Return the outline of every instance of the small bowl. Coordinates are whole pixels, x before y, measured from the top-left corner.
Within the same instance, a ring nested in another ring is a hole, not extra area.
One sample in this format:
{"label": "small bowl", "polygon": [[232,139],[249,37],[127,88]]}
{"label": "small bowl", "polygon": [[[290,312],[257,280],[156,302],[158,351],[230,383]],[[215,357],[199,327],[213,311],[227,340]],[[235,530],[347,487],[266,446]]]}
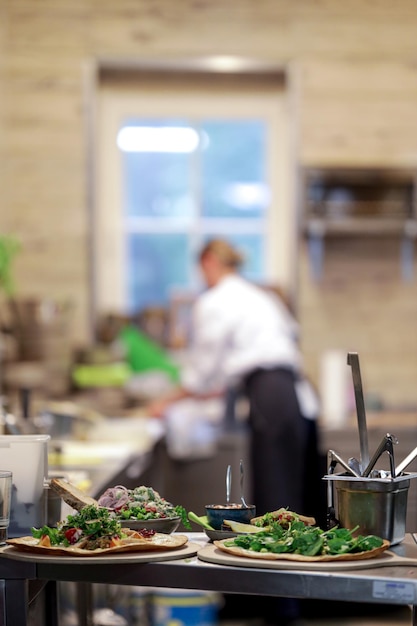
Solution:
{"label": "small bowl", "polygon": [[181,519],[178,515],[178,517],[141,520],[131,519],[119,520],[122,528],[128,528],[132,530],[150,529],[160,533],[169,534],[175,532],[180,524]]}
{"label": "small bowl", "polygon": [[210,541],[222,540],[224,539],[233,538],[240,534],[232,531],[214,530],[204,529],[205,532]]}
{"label": "small bowl", "polygon": [[248,524],[252,518],[255,517],[256,511],[255,505],[249,505],[245,507],[242,503],[230,503],[228,504],[214,504],[206,505],[205,507],[208,523],[216,530],[222,530],[223,520],[230,520]]}

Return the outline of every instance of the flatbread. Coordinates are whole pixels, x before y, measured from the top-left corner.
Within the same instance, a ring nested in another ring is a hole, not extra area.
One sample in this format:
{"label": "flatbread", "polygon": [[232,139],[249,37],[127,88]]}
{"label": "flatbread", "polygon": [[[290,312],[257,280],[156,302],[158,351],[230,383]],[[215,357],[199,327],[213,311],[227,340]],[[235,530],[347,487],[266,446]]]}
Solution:
{"label": "flatbread", "polygon": [[21,551],[41,554],[45,554],[61,556],[78,556],[83,557],[107,555],[124,552],[142,552],[157,551],[174,550],[183,546],[187,543],[188,539],[186,535],[170,535],[162,533],[156,533],[152,537],[146,538],[142,538],[128,537],[122,540],[122,544],[118,546],[109,548],[90,550],[79,548],[72,546],[67,547],[59,546],[45,546],[39,545],[39,539],[29,536],[8,539],[6,543]]}
{"label": "flatbread", "polygon": [[64,501],[66,504],[80,512],[85,506],[92,505],[99,507],[98,501],[84,493],[84,492],[74,485],[63,479],[55,478],[50,479],[50,486]]}
{"label": "flatbread", "polygon": [[382,546],[363,552],[342,554],[338,555],[308,556],[292,553],[280,553],[280,554],[269,552],[257,552],[249,550],[236,546],[226,546],[225,543],[231,540],[229,538],[224,540],[217,540],[213,542],[216,547],[222,551],[237,556],[256,559],[267,560],[287,560],[305,562],[347,561],[369,559],[374,558],[386,550],[390,545],[390,541],[384,540]]}

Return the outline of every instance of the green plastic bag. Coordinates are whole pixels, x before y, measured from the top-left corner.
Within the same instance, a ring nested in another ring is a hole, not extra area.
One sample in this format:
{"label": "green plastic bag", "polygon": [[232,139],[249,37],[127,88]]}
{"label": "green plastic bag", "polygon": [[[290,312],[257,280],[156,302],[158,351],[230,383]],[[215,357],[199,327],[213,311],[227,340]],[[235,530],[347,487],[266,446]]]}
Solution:
{"label": "green plastic bag", "polygon": [[128,325],[119,332],[118,338],[122,343],[126,351],[125,358],[131,369],[135,373],[154,370],[165,371],[174,382],[178,382],[179,378],[179,368],[170,358],[162,348],[132,325]]}

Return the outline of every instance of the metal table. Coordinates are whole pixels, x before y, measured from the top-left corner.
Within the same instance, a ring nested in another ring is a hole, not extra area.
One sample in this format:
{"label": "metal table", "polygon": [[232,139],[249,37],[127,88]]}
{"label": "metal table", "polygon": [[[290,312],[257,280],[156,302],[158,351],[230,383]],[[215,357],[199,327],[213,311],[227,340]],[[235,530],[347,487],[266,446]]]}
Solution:
{"label": "metal table", "polygon": [[[186,559],[158,562],[103,565],[89,562],[89,558],[81,558],[79,564],[54,563],[41,561],[28,563],[11,559],[0,549],[0,611],[0,626],[27,626],[28,606],[36,591],[30,592],[29,581],[39,589],[44,584],[48,609],[45,619],[45,626],[56,626],[58,618],[58,605],[56,601],[56,581],[71,581],[79,583],[81,594],[93,583],[196,589],[235,594],[247,594],[308,599],[398,605],[411,605],[413,609],[412,624],[417,626],[417,547],[413,535],[407,535],[406,540],[391,550],[398,555],[415,557],[416,564],[355,570],[314,571],[302,569],[302,562],[299,570],[273,570],[260,567],[247,568],[203,562],[196,557]],[[191,541],[202,544],[208,540],[205,535],[198,533],[187,533]],[[83,626],[91,625],[87,602]]]}

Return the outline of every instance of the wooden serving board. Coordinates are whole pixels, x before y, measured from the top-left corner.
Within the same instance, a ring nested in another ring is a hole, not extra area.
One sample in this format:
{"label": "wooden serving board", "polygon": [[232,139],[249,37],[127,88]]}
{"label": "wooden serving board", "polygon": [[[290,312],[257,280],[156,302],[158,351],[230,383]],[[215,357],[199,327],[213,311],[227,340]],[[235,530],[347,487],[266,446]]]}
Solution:
{"label": "wooden serving board", "polygon": [[185,546],[174,550],[156,551],[158,552],[134,552],[107,554],[86,557],[80,556],[45,554],[34,553],[21,551],[11,545],[0,549],[0,554],[12,559],[29,562],[42,562],[66,564],[96,564],[122,564],[137,563],[158,562],[183,559],[195,556],[200,548],[199,544],[188,542]]}
{"label": "wooden serving board", "polygon": [[356,570],[398,566],[402,566],[417,567],[417,546],[412,544],[400,545],[398,553],[388,549],[376,558],[348,561],[305,562],[282,560],[267,560],[237,556],[229,554],[218,549],[215,545],[209,543],[200,550],[197,555],[200,560],[216,564],[237,567],[242,567],[264,569],[287,570],[304,570],[323,571]]}

